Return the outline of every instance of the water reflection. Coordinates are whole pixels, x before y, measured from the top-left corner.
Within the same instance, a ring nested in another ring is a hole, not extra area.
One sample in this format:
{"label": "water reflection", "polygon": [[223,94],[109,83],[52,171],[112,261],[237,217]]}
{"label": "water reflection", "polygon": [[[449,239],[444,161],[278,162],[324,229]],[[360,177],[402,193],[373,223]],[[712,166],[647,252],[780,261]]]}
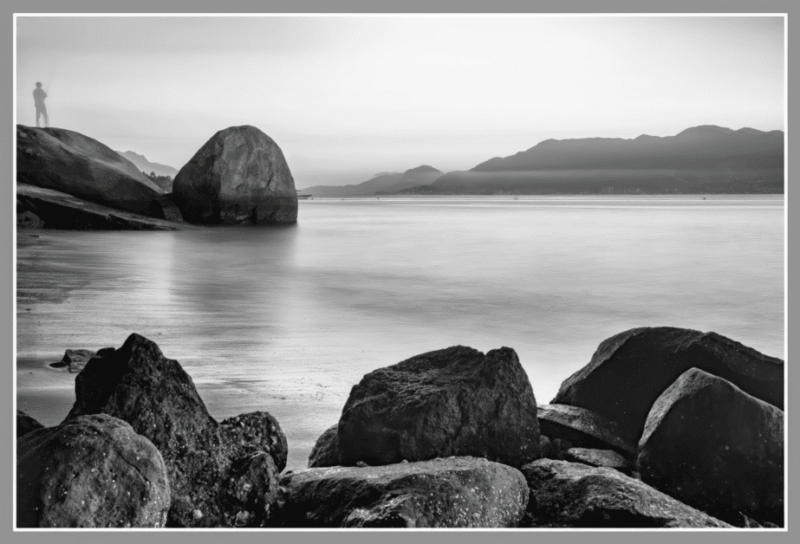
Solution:
{"label": "water reflection", "polygon": [[213,415],[221,418],[252,410],[268,410],[279,419],[290,440],[290,468],[302,467],[317,435],[336,421],[351,386],[366,372],[425,351],[463,343],[485,351],[505,344],[517,350],[540,402],[550,401],[562,379],[586,363],[600,340],[628,328],[647,325],[670,325],[717,331],[774,356],[783,357],[783,201],[773,198],[696,200],[664,199],[594,199],[585,202],[578,199],[482,200],[470,199],[303,201],[298,226],[286,228],[222,228],[160,233],[108,233],[42,232],[43,243],[22,251],[20,286],[34,276],[40,284],[68,287],[61,298],[36,297],[35,290],[25,291],[26,306],[17,308],[18,355],[23,358],[60,357],[64,349],[118,346],[134,330],[156,341],[168,357],[178,359],[191,375]]}

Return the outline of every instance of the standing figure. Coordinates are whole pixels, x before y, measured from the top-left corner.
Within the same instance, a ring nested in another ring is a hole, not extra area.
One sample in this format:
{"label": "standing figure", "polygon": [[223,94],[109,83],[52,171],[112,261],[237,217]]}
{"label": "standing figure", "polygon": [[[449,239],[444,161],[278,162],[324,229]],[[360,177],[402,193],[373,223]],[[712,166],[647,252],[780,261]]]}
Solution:
{"label": "standing figure", "polygon": [[49,127],[49,118],[45,104],[45,100],[47,97],[47,93],[42,88],[41,82],[37,82],[36,87],[33,91],[36,113],[36,126],[40,128],[40,116],[44,116],[45,127]]}

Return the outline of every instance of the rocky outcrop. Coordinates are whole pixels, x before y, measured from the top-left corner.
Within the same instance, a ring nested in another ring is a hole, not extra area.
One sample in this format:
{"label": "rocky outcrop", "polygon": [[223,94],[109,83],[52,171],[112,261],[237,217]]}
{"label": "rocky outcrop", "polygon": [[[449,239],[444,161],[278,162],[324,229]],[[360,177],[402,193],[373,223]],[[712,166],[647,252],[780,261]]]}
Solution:
{"label": "rocky outcrop", "polygon": [[574,447],[567,450],[563,453],[564,460],[572,462],[577,462],[596,467],[605,467],[629,474],[632,467],[630,462],[620,454],[613,450],[609,450],[586,448]]}
{"label": "rocky outcrop", "polygon": [[19,527],[164,527],[170,501],[170,492],[165,465],[158,450],[150,441],[134,432],[129,424],[104,414],[78,417],[57,427],[42,429],[27,434],[17,441],[17,523]]}
{"label": "rocky outcrop", "polygon": [[176,175],[173,184],[173,196],[185,220],[195,223],[230,224],[283,224],[296,222],[298,205],[294,180],[281,150],[271,138],[255,127],[249,126],[236,126],[217,132]]}
{"label": "rocky outcrop", "polygon": [[591,467],[584,464],[546,459],[542,459],[521,467],[530,489],[530,498],[527,508],[528,513],[523,523],[525,526],[554,528],[561,527],[630,528],[679,528],[728,527],[729,525],[687,505],[639,481],[612,469]]}
{"label": "rocky outcrop", "polygon": [[423,354],[391,366],[378,369],[368,374],[353,388],[345,405],[337,428],[339,460],[342,465],[354,465],[360,461],[373,465],[384,465],[406,461],[417,461],[456,455],[481,457],[513,466],[519,466],[539,457],[539,429],[536,417],[536,403],[530,382],[513,349],[502,348],[483,353],[468,347],[458,346]]}
{"label": "rocky outcrop", "polygon": [[743,514],[756,520],[783,525],[784,469],[784,430],[783,411],[751,396],[727,381],[698,369],[691,369],[684,373],[657,400],[650,411],[640,443],[637,464],[642,480],[684,502],[734,524],[744,525]]}
{"label": "rocky outcrop", "polygon": [[679,328],[662,327],[632,329],[614,336],[601,343],[589,364],[564,381],[552,404],[566,404],[592,410],[616,422],[623,439],[636,443],[642,432],[647,415],[656,398],[686,370],[695,367],[727,380],[746,392],[779,408],[783,408],[784,365],[782,360],[764,355],[753,349],[720,335]]}
{"label": "rocky outcrop", "polygon": [[86,201],[117,209],[145,215],[153,199],[164,192],[144,175],[128,160],[98,141],[73,131],[55,128],[36,128],[17,125],[17,182],[64,193]]}
{"label": "rocky outcrop", "polygon": [[[172,500],[168,521],[169,526],[203,527],[263,524],[265,511],[242,511],[243,503],[237,498],[245,487],[252,489],[277,484],[275,478],[249,482],[241,479],[254,472],[240,468],[245,461],[261,451],[275,457],[280,463],[275,470],[282,470],[286,457],[286,439],[274,418],[263,412],[248,414],[227,420],[221,425],[210,416],[191,379],[177,361],[165,358],[156,344],[140,335],[132,334],[120,349],[101,350],[76,377],[76,401],[65,421],[87,414],[105,413],[127,421],[135,431],[152,441],[164,457],[172,491]],[[231,478],[238,482],[234,488],[229,487]],[[255,459],[262,467],[267,461]],[[265,495],[274,498],[275,494],[270,492]]]}
{"label": "rocky outcrop", "polygon": [[637,451],[636,444],[622,439],[617,425],[612,421],[588,409],[566,405],[552,404],[538,406],[537,413],[541,433],[551,439],[559,439],[563,442],[568,442],[571,446],[601,449],[612,448],[629,456],[635,455]]}
{"label": "rocky outcrop", "polygon": [[17,208],[18,218],[24,216],[33,221],[28,212],[36,216],[35,227],[69,230],[182,230],[190,227],[187,225],[118,210],[86,201],[62,192],[38,187],[22,183],[17,183]]}
{"label": "rocky outcrop", "polygon": [[23,411],[17,409],[16,420],[16,436],[19,438],[33,431],[40,429],[45,427],[41,423]]}
{"label": "rocky outcrop", "polygon": [[501,464],[475,458],[455,457],[415,463],[403,463],[377,467],[348,467],[316,468],[283,476],[281,482],[286,489],[285,502],[279,516],[285,526],[298,527],[515,527],[523,516],[529,493],[524,478],[518,470]]}
{"label": "rocky outcrop", "polygon": [[330,427],[320,435],[311,451],[308,462],[308,468],[321,467],[327,467],[340,465],[339,461],[337,424]]}

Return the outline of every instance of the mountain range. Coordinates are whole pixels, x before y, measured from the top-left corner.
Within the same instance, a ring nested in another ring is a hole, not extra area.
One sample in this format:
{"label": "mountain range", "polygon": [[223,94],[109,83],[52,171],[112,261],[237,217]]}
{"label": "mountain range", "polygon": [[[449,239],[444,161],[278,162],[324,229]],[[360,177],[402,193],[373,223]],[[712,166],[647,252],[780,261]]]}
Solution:
{"label": "mountain range", "polygon": [[427,165],[423,165],[401,173],[395,172],[386,172],[378,174],[369,180],[358,184],[339,186],[327,186],[323,185],[311,187],[298,191],[302,194],[309,194],[315,197],[341,197],[395,193],[402,190],[417,186],[425,186],[431,184],[442,175],[442,171]]}
{"label": "mountain range", "polygon": [[151,162],[144,156],[131,151],[124,151],[126,152],[116,151],[121,155],[133,163],[138,169],[146,174],[154,173],[158,176],[167,176],[174,178],[179,171],[173,167],[167,165]]}
{"label": "mountain range", "polygon": [[601,138],[546,140],[525,151],[506,157],[496,157],[481,163],[468,171],[445,173],[432,184],[399,191],[408,194],[587,194],[748,193],[784,193],[784,133],[778,130],[766,132],[750,128],[735,130],[718,126],[704,125],[687,129],[674,136],[662,137],[643,135],[633,139]]}

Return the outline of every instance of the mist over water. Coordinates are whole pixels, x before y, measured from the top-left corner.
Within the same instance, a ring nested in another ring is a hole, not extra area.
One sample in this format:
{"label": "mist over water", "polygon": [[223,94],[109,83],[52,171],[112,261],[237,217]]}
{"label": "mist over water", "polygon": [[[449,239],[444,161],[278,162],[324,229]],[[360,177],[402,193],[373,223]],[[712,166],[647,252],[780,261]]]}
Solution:
{"label": "mist over water", "polygon": [[27,374],[32,365],[59,360],[67,348],[119,347],[132,331],[156,341],[166,356],[178,360],[193,379],[213,416],[219,419],[263,409],[277,417],[289,440],[289,469],[303,468],[317,435],[336,422],[351,387],[367,372],[429,350],[464,344],[485,351],[505,345],[516,349],[540,404],[553,398],[561,381],[587,363],[601,340],[631,327],[666,325],[716,331],[772,356],[784,358],[784,201],[780,195],[715,197],[521,197],[397,198],[300,201],[299,224],[284,228],[215,228],[178,232],[76,232],[40,231],[41,241],[19,255],[17,321],[18,393],[19,405],[48,426],[60,422],[71,406],[74,375],[64,374],[60,405],[46,409],[34,400],[46,393]]}

